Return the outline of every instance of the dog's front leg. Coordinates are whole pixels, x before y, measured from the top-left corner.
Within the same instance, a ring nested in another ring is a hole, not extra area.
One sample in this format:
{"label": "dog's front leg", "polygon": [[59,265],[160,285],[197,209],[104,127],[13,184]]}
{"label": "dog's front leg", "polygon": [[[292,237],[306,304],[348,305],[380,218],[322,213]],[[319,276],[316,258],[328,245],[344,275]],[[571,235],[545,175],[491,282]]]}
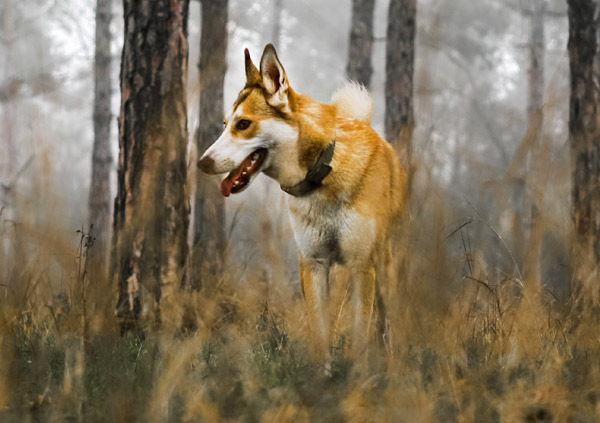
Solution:
{"label": "dog's front leg", "polygon": [[375,296],[376,273],[374,263],[370,260],[362,266],[352,266],[351,271],[351,275],[353,287],[354,323],[352,343],[352,353],[355,359],[359,359],[366,353],[366,349],[368,342]]}
{"label": "dog's front leg", "polygon": [[328,350],[329,342],[328,338],[329,332],[329,321],[327,307],[327,301],[329,288],[328,285],[330,262],[326,260],[314,258],[304,258],[300,254],[299,261],[299,268],[301,289],[305,299],[311,332],[316,334],[314,341],[316,358],[323,359],[328,363],[329,352]]}

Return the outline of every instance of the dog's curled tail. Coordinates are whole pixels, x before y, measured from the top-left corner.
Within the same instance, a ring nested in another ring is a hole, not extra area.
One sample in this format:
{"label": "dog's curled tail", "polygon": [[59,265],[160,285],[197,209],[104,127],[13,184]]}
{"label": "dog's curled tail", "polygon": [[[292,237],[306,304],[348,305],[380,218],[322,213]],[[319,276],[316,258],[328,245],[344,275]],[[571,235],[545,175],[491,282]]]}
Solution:
{"label": "dog's curled tail", "polygon": [[372,119],[374,106],[372,96],[363,85],[353,81],[347,81],[334,93],[331,99],[332,105],[336,106],[338,114],[341,116],[355,119],[370,124]]}

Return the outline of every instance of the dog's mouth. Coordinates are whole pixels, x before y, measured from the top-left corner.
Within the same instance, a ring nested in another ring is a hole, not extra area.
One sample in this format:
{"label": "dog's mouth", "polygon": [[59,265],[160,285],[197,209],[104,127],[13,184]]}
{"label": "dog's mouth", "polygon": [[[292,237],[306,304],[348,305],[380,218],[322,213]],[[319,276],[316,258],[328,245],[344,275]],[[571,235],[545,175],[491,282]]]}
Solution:
{"label": "dog's mouth", "polygon": [[221,183],[221,192],[224,197],[229,197],[231,193],[235,194],[241,192],[248,187],[254,178],[260,171],[268,154],[268,150],[265,148],[259,148],[245,158],[239,166],[231,172],[229,174]]}

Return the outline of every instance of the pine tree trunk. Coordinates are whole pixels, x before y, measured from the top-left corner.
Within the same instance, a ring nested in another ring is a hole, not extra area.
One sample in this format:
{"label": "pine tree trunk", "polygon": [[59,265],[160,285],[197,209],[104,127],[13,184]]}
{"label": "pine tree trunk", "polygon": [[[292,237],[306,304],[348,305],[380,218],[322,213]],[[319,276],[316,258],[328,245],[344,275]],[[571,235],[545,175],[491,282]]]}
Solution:
{"label": "pine tree trunk", "polygon": [[[14,57],[15,24],[17,20],[13,10],[12,0],[5,0],[0,10],[1,28],[1,35],[5,40],[6,59],[3,64],[5,75],[10,75],[12,79],[3,91],[2,112],[2,135],[0,139],[0,146],[2,153],[0,160],[0,183],[8,184],[15,176],[17,172],[15,166],[19,158],[17,152],[15,140],[15,123],[16,108],[14,102],[14,94],[18,92],[18,84],[16,79],[17,75],[13,75]],[[1,190],[0,194],[4,194]]]}
{"label": "pine tree trunk", "polygon": [[386,137],[396,148],[400,156],[401,162],[410,175],[411,141],[414,127],[413,88],[416,24],[416,0],[390,0],[388,14],[386,54],[386,71],[385,94],[386,99],[385,124]]}
{"label": "pine tree trunk", "polygon": [[352,0],[352,16],[350,32],[348,62],[346,72],[348,79],[359,82],[369,89],[373,70],[371,62],[373,42],[373,23],[375,0]]}
{"label": "pine tree trunk", "polygon": [[[596,0],[568,0],[569,34],[568,50],[570,59],[571,81],[570,114],[569,119],[572,183],[572,216],[574,224],[574,262],[590,260],[596,265],[600,259],[600,242],[599,238],[600,226],[600,195],[597,184],[600,179],[600,36],[600,2]],[[576,282],[581,282],[581,275],[575,275]],[[589,271],[589,268],[583,268],[583,272]],[[573,266],[576,270],[582,266]]]}
{"label": "pine tree trunk", "polygon": [[[226,67],[228,0],[201,0],[202,12],[199,70],[200,103],[199,112],[199,126],[196,139],[198,153],[202,154],[219,136],[222,131],[224,118],[223,89]],[[197,189],[195,198],[193,271],[191,282],[192,287],[197,289],[206,282],[206,276],[215,275],[220,265],[224,248],[224,203],[218,185],[218,178],[208,176],[197,172]]]}
{"label": "pine tree trunk", "polygon": [[529,92],[528,101],[528,108],[529,122],[536,121],[535,116],[542,111],[543,102],[544,80],[544,59],[545,47],[544,22],[545,0],[532,0],[533,8],[530,18],[529,51],[528,85]]}
{"label": "pine tree trunk", "polygon": [[[88,204],[88,223],[94,226],[90,233],[95,237],[94,250],[100,261],[104,262],[107,251],[107,242],[109,237],[111,204],[110,193],[110,174],[112,166],[112,159],[110,141],[111,117],[111,54],[110,47],[111,39],[110,26],[112,14],[112,0],[97,0],[96,9],[96,25],[94,79],[95,86],[93,119],[94,125],[94,140],[92,160],[92,173]],[[94,272],[102,272],[102,266],[100,262],[100,268]]]}
{"label": "pine tree trunk", "polygon": [[160,299],[180,284],[188,250],[186,240],[189,215],[189,207],[186,191],[187,106],[186,101],[187,50],[187,24],[189,0],[162,0],[146,1],[124,0],[125,35],[121,67],[121,108],[119,123],[118,191],[114,208],[113,271],[117,279],[118,293],[117,315],[121,320],[121,331],[142,329],[140,315],[143,302],[148,301],[156,322],[160,322]]}
{"label": "pine tree trunk", "polygon": [[282,0],[274,0],[273,19],[273,30],[271,42],[279,52],[280,49],[281,27],[281,23],[283,7]]}
{"label": "pine tree trunk", "polygon": [[542,130],[544,118],[543,105],[545,40],[544,31],[544,20],[545,0],[532,0],[533,9],[530,18],[529,55],[528,86],[529,91],[528,102],[528,132],[526,136],[531,139],[524,142],[531,145],[529,183],[531,201],[529,238],[524,256],[523,276],[533,290],[539,290],[541,283],[541,248],[543,232],[543,215],[541,214],[545,191],[545,180],[544,173],[547,169],[548,149],[543,142]]}

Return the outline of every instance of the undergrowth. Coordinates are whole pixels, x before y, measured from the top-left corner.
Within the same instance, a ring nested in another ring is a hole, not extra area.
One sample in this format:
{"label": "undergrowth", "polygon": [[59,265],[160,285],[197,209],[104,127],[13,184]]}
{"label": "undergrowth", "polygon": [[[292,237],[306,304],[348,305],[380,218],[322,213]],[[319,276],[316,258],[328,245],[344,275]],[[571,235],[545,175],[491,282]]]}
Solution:
{"label": "undergrowth", "polygon": [[[330,313],[332,317],[330,372],[309,354],[312,340],[295,273],[285,269],[286,258],[272,252],[259,266],[269,266],[269,279],[227,263],[214,286],[197,291],[182,290],[165,299],[160,328],[149,324],[141,331],[120,336],[114,312],[116,289],[107,278],[95,277],[94,268],[85,263],[94,252],[93,243],[81,229],[76,234],[45,230],[3,217],[0,227],[0,421],[265,422],[591,422],[600,420],[600,351],[598,337],[600,310],[594,289],[581,287],[561,296],[545,285],[535,286],[520,275],[518,257],[509,254],[510,242],[481,215],[451,222],[439,210],[414,217],[394,247],[396,276],[384,288],[387,336],[379,338],[374,323],[365,366],[359,367],[347,355],[351,310],[348,306],[348,274],[337,268],[332,277]],[[494,244],[506,260],[493,261],[484,248]],[[288,240],[270,240],[269,251],[277,251],[276,245]]]}

